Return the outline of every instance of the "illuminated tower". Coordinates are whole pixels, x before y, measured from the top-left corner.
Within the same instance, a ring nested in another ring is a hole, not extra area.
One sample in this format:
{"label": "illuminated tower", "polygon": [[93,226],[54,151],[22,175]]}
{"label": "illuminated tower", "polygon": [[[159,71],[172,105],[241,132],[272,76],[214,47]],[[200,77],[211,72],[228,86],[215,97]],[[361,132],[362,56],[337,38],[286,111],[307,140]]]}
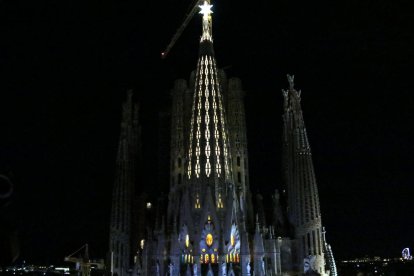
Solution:
{"label": "illuminated tower", "polygon": [[138,165],[137,165],[140,148],[140,129],[138,121],[138,117],[139,109],[138,104],[133,102],[133,93],[130,89],[127,94],[127,99],[123,106],[123,110],[121,128],[116,163],[116,172],[112,198],[112,206],[110,224],[109,253],[108,260],[111,274],[121,276],[129,274],[127,272],[130,267],[132,258],[132,250],[136,251],[132,228],[135,214],[133,211],[134,203],[134,187],[137,178],[136,176]]}
{"label": "illuminated tower", "polygon": [[[202,23],[202,32],[196,69],[191,75],[189,83],[184,80],[177,80],[171,92],[172,97],[170,158],[170,188],[167,212],[167,228],[154,231],[154,235],[148,238],[143,259],[143,271],[145,275],[163,275],[167,272],[173,275],[205,275],[209,273],[215,275],[226,275],[226,273],[241,273],[240,263],[246,263],[250,259],[248,249],[248,239],[241,210],[246,204],[240,204],[239,200],[245,201],[246,195],[245,188],[247,169],[239,169],[243,174],[243,179],[237,187],[233,180],[233,166],[225,99],[223,95],[224,74],[218,71],[214,54],[212,32],[211,5],[206,1],[201,5]],[[241,143],[238,148],[239,152],[239,166],[247,167],[247,148],[243,113],[231,122],[234,128],[240,128],[236,134],[237,138]],[[242,96],[241,84],[237,81],[229,89],[232,110],[243,107],[238,101]],[[247,241],[241,256],[241,238]]]}
{"label": "illuminated tower", "polygon": [[[228,78],[223,70],[217,68],[213,46],[211,8],[209,1],[200,6],[202,15],[202,31],[196,68],[191,74],[188,82],[182,79],[176,80],[171,91],[172,106],[171,113],[171,133],[169,169],[170,175],[170,186],[167,209],[163,207],[164,203],[162,199],[156,203],[155,225],[148,225],[148,229],[137,258],[136,272],[142,275],[172,275],[220,276],[229,275],[249,276],[256,275],[299,275],[313,271],[326,276],[318,195],[310,151],[300,105],[300,93],[293,88],[293,77],[289,77],[290,89],[284,92],[284,165],[285,177],[288,188],[288,208],[285,203],[285,191],[281,194],[277,191],[273,194],[256,195],[257,200],[254,211],[251,199],[244,101],[245,94],[239,78]],[[256,212],[256,228],[253,221],[253,212]],[[286,215],[287,208],[289,223]]]}
{"label": "illuminated tower", "polygon": [[283,90],[284,100],[284,134],[283,138],[285,171],[285,178],[287,182],[288,192],[288,214],[290,222],[294,227],[294,235],[298,245],[298,258],[297,262],[298,266],[298,270],[304,272],[312,270],[321,274],[325,274],[325,264],[322,240],[322,228],[321,217],[317,187],[314,171],[311,151],[304,123],[300,102],[300,94],[302,93],[294,88],[294,77],[288,75],[289,86],[289,90]]}
{"label": "illuminated tower", "polygon": [[227,124],[224,106],[223,99],[213,47],[211,13],[211,6],[206,0],[200,10],[203,15],[203,30],[200,42],[199,51],[199,56],[197,64],[194,93],[191,113],[190,130],[186,167],[186,181],[191,187],[193,196],[197,197],[204,193],[207,186],[212,189],[216,203],[219,204],[220,200],[228,191],[229,185],[233,184],[232,165],[230,155]]}

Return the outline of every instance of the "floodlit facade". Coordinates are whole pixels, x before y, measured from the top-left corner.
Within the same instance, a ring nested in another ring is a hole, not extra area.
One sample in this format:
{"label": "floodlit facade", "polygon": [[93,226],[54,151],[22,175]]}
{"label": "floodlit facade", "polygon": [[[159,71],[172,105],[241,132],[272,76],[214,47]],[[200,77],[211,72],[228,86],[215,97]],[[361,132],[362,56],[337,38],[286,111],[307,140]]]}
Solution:
{"label": "floodlit facade", "polygon": [[[295,90],[293,76],[288,76],[289,88],[283,92],[284,102],[283,156],[284,160],[285,185],[287,189],[287,207],[282,199],[286,194],[273,193],[270,203],[258,194],[254,205],[250,188],[248,152],[244,105],[244,92],[240,79],[236,78],[227,79],[225,73],[217,68],[213,45],[211,5],[206,1],[202,7],[202,32],[196,69],[191,75],[189,80],[176,80],[172,92],[170,160],[170,184],[168,198],[165,202],[146,203],[141,210],[141,215],[134,215],[133,192],[129,181],[135,181],[133,170],[135,162],[131,158],[136,157],[139,147],[124,146],[139,142],[138,128],[129,116],[133,108],[129,98],[126,104],[123,127],[123,131],[128,134],[121,136],[118,160],[119,178],[114,187],[113,208],[111,219],[110,246],[108,261],[111,273],[119,275],[257,275],[337,275],[332,252],[326,242],[322,225],[318,194],[310,149],[300,105],[300,91]],[[153,214],[152,219],[145,219],[144,213],[151,212],[156,205],[158,211]],[[136,230],[133,221],[146,225],[144,230]],[[272,208],[271,214],[265,213],[265,205]],[[130,137],[129,143],[122,137]]]}

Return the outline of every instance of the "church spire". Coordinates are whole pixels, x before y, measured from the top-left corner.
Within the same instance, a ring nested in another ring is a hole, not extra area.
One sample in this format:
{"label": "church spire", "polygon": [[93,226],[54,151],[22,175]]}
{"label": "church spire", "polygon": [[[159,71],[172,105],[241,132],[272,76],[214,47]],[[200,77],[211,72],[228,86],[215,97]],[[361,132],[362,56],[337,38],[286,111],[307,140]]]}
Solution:
{"label": "church spire", "polygon": [[193,185],[197,193],[204,189],[202,186],[208,185],[214,187],[214,192],[216,201],[224,193],[227,187],[226,183],[232,183],[231,162],[228,138],[227,122],[224,107],[222,92],[213,48],[211,6],[209,1],[204,1],[204,5],[200,5],[202,17],[202,35],[200,41],[199,54],[196,72],[191,116],[189,144],[187,157],[188,159],[186,176],[189,183]]}
{"label": "church spire", "polygon": [[121,133],[119,140],[116,162],[115,182],[113,187],[111,217],[110,230],[109,253],[113,260],[120,260],[111,264],[111,271],[121,276],[127,275],[131,262],[131,257],[135,247],[135,242],[131,245],[134,240],[133,220],[136,214],[133,207],[134,189],[138,177],[137,175],[138,161],[140,157],[140,149],[141,143],[139,117],[139,105],[133,98],[134,94],[132,90],[128,90],[126,100],[123,104],[122,112]]}
{"label": "church spire", "polygon": [[289,219],[296,229],[295,233],[296,237],[302,244],[300,247],[299,258],[304,259],[312,256],[316,256],[315,268],[319,273],[324,270],[324,257],[322,245],[322,227],[318,193],[311,152],[309,144],[301,107],[301,93],[294,88],[294,76],[288,75],[289,89],[283,90],[284,100],[284,139],[285,173],[288,189],[288,211]]}
{"label": "church spire", "polygon": [[327,243],[326,238],[326,231],[324,226],[322,229],[322,236],[324,252],[325,252],[326,256],[325,255],[328,269],[329,267],[330,274],[328,275],[333,276],[337,276],[338,274],[337,272],[335,260],[332,251],[331,246]]}

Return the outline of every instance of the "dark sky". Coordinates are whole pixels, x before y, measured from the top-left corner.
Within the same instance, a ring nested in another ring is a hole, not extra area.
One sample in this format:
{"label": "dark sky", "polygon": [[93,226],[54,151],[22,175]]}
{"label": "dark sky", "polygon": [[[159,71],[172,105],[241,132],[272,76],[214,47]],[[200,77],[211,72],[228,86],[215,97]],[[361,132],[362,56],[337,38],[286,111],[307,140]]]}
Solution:
{"label": "dark sky", "polygon": [[[90,257],[103,258],[107,249],[109,213],[122,101],[128,88],[136,89],[142,104],[143,139],[149,174],[142,188],[155,196],[156,168],[157,156],[157,114],[168,105],[168,94],[175,78],[187,78],[195,67],[201,28],[199,15],[193,18],[166,60],[161,60],[160,55],[183,20],[191,4],[189,0],[140,1],[21,1],[0,1],[0,107],[0,171],[10,176],[15,185],[13,197],[2,204],[0,226],[8,233],[17,233],[21,260],[38,263],[58,262],[85,243],[90,243]],[[312,151],[319,189],[323,223],[337,259],[369,255],[397,256],[405,246],[414,247],[413,237],[414,229],[412,203],[414,196],[414,178],[413,85],[412,81],[413,51],[412,13],[408,6],[394,1],[332,1],[324,3],[315,1],[259,0],[249,2],[216,0],[213,4],[213,32],[218,67],[225,67],[229,76],[240,77],[247,93],[246,106],[252,191],[268,193],[281,186],[281,142],[282,88],[287,88],[286,73],[295,74],[297,88],[302,89],[302,105]]]}

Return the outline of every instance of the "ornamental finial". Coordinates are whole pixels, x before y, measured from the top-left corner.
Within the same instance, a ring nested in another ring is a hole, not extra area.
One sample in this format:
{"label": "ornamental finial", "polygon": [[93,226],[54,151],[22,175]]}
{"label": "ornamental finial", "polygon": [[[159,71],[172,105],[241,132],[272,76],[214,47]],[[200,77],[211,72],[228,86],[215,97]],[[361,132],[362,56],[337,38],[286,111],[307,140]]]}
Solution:
{"label": "ornamental finial", "polygon": [[207,18],[212,12],[211,10],[212,6],[213,5],[210,5],[208,1],[204,1],[203,5],[199,5],[200,9],[201,9],[199,13],[204,15],[202,16]]}
{"label": "ornamental finial", "polygon": [[199,6],[201,10],[200,9],[200,14],[203,14],[203,20],[202,25],[203,31],[200,42],[205,41],[203,40],[208,40],[212,42],[211,22],[211,16],[212,10],[211,12],[212,5],[210,5],[210,1],[204,0],[204,4]]}
{"label": "ornamental finial", "polygon": [[289,83],[289,88],[290,90],[294,90],[294,75],[291,75],[287,74],[287,78]]}

